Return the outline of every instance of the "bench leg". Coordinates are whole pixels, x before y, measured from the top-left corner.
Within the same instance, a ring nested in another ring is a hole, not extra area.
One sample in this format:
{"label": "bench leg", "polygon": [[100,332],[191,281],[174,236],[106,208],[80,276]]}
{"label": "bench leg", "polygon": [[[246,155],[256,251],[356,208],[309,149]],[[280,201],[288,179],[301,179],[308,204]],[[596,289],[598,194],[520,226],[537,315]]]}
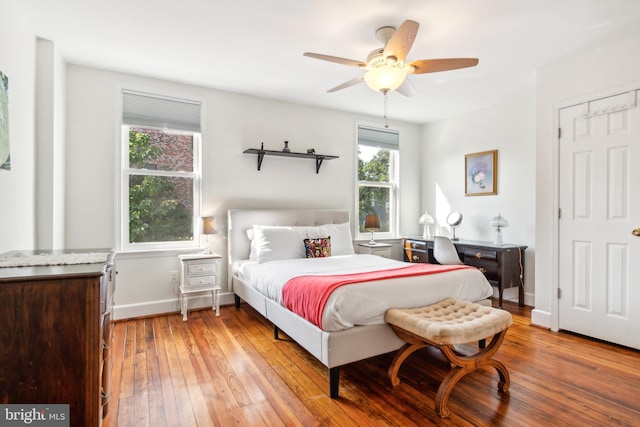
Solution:
{"label": "bench leg", "polygon": [[488,367],[494,367],[498,373],[500,379],[498,385],[499,392],[507,392],[510,384],[510,378],[506,367],[500,362],[491,358],[498,350],[506,334],[506,329],[493,336],[488,346],[475,354],[467,356],[459,354],[453,345],[443,345],[439,347],[441,352],[446,359],[452,364],[453,368],[442,381],[436,394],[435,405],[436,412],[443,418],[449,415],[447,404],[449,396],[454,387],[459,380],[469,373],[477,369]]}
{"label": "bench leg", "polygon": [[[400,367],[407,358],[414,352],[418,350],[429,345],[421,341],[416,341],[416,342],[405,344],[396,354],[388,370],[388,375],[391,382],[393,386],[397,386],[400,382],[398,374]],[[406,340],[408,338],[402,337]]]}

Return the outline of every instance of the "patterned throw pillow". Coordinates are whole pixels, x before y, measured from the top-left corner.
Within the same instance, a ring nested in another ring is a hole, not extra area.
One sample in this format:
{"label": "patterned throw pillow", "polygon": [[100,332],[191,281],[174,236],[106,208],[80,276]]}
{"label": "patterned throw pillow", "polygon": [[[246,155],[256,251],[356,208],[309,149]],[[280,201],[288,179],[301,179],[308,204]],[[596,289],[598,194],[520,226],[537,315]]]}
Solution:
{"label": "patterned throw pillow", "polygon": [[304,239],[305,248],[306,250],[306,258],[314,258],[327,257],[331,256],[331,247],[330,236],[325,238],[312,238]]}

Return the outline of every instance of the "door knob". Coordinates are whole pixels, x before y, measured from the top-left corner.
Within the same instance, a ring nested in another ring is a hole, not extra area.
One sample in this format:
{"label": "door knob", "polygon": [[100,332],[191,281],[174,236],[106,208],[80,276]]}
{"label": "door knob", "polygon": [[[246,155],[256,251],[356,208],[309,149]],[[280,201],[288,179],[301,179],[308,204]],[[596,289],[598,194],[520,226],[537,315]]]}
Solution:
{"label": "door knob", "polygon": [[640,228],[635,228],[632,232],[633,235],[636,236],[640,236]]}

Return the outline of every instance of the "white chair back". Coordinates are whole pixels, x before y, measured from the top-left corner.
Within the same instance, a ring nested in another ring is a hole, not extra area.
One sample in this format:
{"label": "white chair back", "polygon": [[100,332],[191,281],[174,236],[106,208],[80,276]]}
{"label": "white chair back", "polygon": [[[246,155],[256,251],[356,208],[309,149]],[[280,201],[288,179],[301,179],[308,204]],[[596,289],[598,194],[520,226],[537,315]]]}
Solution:
{"label": "white chair back", "polygon": [[454,245],[450,239],[446,237],[440,236],[434,236],[434,246],[433,253],[434,257],[438,263],[445,265],[460,265],[464,263],[461,261]]}

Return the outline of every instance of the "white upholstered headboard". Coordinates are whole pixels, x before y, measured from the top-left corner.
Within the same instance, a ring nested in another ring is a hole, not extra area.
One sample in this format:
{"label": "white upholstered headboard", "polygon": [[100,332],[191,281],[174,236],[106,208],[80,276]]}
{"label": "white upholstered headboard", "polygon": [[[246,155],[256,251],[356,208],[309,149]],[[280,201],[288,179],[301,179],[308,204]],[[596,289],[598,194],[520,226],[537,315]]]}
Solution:
{"label": "white upholstered headboard", "polygon": [[345,209],[230,209],[228,213],[228,260],[229,266],[228,271],[229,283],[236,270],[237,262],[249,259],[250,245],[246,231],[254,225],[302,226],[317,226],[327,224],[341,224],[350,221],[350,211]]}

